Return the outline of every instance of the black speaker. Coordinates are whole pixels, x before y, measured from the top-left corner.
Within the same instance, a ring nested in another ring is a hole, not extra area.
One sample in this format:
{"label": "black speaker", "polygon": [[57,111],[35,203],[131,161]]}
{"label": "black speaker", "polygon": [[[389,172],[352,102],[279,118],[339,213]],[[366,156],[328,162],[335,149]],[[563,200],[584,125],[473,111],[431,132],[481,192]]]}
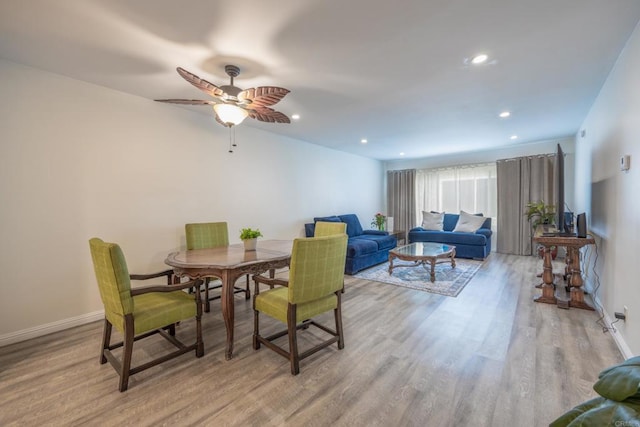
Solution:
{"label": "black speaker", "polygon": [[587,233],[586,214],[582,213],[577,215],[577,236],[580,238],[585,238],[587,237]]}

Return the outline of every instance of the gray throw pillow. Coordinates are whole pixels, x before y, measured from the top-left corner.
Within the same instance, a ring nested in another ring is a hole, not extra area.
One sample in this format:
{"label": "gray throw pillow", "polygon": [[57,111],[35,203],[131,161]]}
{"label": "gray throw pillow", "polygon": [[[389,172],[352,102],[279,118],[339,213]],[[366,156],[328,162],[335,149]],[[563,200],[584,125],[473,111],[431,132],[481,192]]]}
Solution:
{"label": "gray throw pillow", "polygon": [[436,213],[423,211],[423,217],[422,226],[425,230],[442,231],[443,229],[444,212],[442,213]]}
{"label": "gray throw pillow", "polygon": [[486,219],[486,218],[482,216],[478,216],[462,211],[461,210],[458,221],[455,228],[454,228],[453,232],[461,232],[474,233],[482,226]]}

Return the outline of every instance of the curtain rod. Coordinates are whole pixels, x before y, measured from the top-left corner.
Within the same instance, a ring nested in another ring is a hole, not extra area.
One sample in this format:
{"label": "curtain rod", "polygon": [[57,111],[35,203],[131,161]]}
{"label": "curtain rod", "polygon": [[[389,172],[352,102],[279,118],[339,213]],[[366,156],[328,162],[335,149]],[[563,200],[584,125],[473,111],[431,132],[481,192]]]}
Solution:
{"label": "curtain rod", "polygon": [[515,160],[526,159],[540,158],[551,157],[555,157],[557,153],[549,153],[545,154],[542,154],[526,156],[518,157],[514,158],[502,159],[497,160],[496,163],[500,162],[517,161]]}
{"label": "curtain rod", "polygon": [[463,169],[470,168],[483,167],[495,165],[495,163],[493,162],[487,162],[483,163],[467,164],[442,167],[432,168],[426,168],[417,170],[418,172],[425,171],[439,171],[446,170]]}

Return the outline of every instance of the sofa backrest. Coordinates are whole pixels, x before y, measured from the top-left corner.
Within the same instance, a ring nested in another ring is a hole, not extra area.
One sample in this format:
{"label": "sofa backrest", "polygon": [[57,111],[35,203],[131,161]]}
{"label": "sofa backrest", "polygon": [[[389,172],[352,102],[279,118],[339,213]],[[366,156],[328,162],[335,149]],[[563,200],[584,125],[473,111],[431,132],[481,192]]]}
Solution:
{"label": "sofa backrest", "polygon": [[340,220],[347,224],[347,235],[350,237],[358,236],[363,234],[363,229],[356,214],[347,214],[345,215],[339,215]]}
{"label": "sofa backrest", "polygon": [[[443,221],[443,231],[453,231],[457,223],[459,218],[459,214],[453,214],[445,213]],[[481,227],[482,228],[491,229],[491,217],[486,217],[485,221]],[[483,213],[478,213],[477,216],[483,216]]]}

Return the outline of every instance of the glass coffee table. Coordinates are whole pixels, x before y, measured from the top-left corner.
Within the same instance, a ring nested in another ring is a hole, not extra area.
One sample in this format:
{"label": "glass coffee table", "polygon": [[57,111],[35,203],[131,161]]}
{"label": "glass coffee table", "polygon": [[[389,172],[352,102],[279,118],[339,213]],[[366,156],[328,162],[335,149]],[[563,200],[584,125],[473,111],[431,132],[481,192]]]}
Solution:
{"label": "glass coffee table", "polygon": [[[430,281],[435,282],[435,265],[444,262],[450,262],[452,267],[455,268],[455,246],[437,243],[419,242],[418,242],[392,249],[389,253],[389,274],[391,275],[394,268],[403,267],[411,267],[422,266],[426,269],[430,270]],[[413,261],[413,264],[399,264],[394,266],[394,258],[406,261]]]}

